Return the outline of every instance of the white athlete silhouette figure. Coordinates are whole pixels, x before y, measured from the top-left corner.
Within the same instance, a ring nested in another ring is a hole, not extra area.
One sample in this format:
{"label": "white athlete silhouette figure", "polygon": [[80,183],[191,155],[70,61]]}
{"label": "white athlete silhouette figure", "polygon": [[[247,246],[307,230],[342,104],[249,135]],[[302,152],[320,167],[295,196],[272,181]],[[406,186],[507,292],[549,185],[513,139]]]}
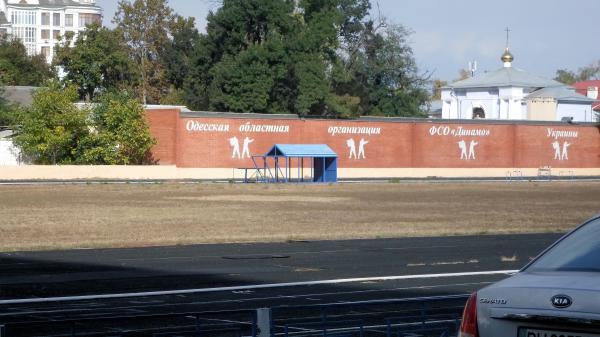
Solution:
{"label": "white athlete silhouette figure", "polygon": [[365,145],[369,143],[369,141],[367,141],[363,138],[362,137],[359,143],[359,147],[358,156],[359,160],[361,157],[361,155],[363,159],[366,159],[365,154]]}
{"label": "white athlete silhouette figure", "polygon": [[349,157],[350,160],[353,156],[356,160],[357,158],[356,147],[355,142],[353,138],[349,138],[351,139],[347,139],[346,143],[349,148],[350,152]]}
{"label": "white athlete silhouette figure", "polygon": [[[243,142],[243,148],[241,156],[241,158],[246,158],[244,157],[250,158],[249,145],[251,143],[255,140],[247,137],[246,136]],[[239,149],[238,150],[239,152]]]}
{"label": "white athlete silhouette figure", "polygon": [[234,137],[228,139],[231,147],[232,147],[232,158],[241,158],[241,156],[239,146],[239,142],[238,138],[234,136]]}
{"label": "white athlete silhouette figure", "polygon": [[568,147],[572,144],[565,141],[562,148],[562,153],[561,160],[568,160]]}
{"label": "white athlete silhouette figure", "polygon": [[477,144],[479,143],[473,140],[470,143],[468,158],[468,159],[472,159],[474,160],[476,159],[475,154],[475,146],[479,145]]}
{"label": "white athlete silhouette figure", "polygon": [[458,145],[461,151],[461,155],[460,159],[463,160],[468,160],[466,144],[467,143],[463,140],[462,140],[458,142]]}
{"label": "white athlete silhouette figure", "polygon": [[561,160],[561,150],[560,143],[557,141],[556,141],[552,143],[552,146],[555,151],[554,159],[557,160]]}

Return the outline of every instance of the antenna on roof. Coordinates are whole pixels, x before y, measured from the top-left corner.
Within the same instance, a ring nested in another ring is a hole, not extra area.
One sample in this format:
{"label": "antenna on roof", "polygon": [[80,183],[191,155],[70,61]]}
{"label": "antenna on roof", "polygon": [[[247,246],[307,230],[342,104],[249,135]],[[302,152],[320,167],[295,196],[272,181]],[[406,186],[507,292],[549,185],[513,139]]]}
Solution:
{"label": "antenna on roof", "polygon": [[475,73],[477,70],[477,61],[469,61],[468,66],[471,73],[471,77],[474,77]]}

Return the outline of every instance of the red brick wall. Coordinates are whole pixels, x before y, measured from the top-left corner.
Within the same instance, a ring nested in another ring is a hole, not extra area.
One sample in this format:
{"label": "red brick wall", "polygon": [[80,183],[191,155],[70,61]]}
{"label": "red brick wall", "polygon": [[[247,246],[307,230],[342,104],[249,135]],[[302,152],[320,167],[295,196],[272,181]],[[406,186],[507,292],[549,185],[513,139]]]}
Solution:
{"label": "red brick wall", "polygon": [[[177,163],[179,167],[227,168],[252,167],[252,162],[247,155],[265,154],[275,143],[326,143],[339,155],[339,168],[394,168],[417,167],[446,168],[538,167],[543,166],[581,168],[600,167],[600,128],[589,126],[573,126],[561,124],[535,125],[511,124],[462,124],[439,121],[407,122],[378,122],[323,120],[216,118],[207,117],[179,118],[170,111],[148,112],[151,129],[159,141],[154,152],[161,164]],[[244,140],[249,151],[244,152]]]}
{"label": "red brick wall", "polygon": [[161,165],[175,165],[177,161],[177,128],[179,116],[179,109],[154,109],[146,111],[146,116],[149,126],[151,134],[155,137],[157,143],[152,149],[153,158]]}

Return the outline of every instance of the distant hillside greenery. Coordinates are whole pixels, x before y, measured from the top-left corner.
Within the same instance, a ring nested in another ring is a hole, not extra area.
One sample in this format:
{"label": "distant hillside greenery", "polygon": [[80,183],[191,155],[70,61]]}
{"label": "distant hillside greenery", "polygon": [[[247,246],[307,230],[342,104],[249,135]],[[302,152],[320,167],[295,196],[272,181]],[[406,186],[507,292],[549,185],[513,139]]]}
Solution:
{"label": "distant hillside greenery", "polygon": [[304,116],[353,117],[362,115],[421,116],[420,108],[429,98],[429,84],[427,78],[417,67],[408,39],[411,33],[406,27],[389,23],[382,17],[372,18],[370,14],[372,3],[368,0],[223,0],[219,9],[209,14],[206,33],[199,33],[192,18],[186,18],[174,13],[165,0],[120,0],[114,20],[115,29],[93,26],[74,41],[72,36],[65,36],[63,45],[56,50],[55,64],[67,72],[62,84],[76,86],[80,99],[93,100],[96,95],[116,89],[130,91],[143,103],[184,104],[195,110],[271,113],[292,113]]}

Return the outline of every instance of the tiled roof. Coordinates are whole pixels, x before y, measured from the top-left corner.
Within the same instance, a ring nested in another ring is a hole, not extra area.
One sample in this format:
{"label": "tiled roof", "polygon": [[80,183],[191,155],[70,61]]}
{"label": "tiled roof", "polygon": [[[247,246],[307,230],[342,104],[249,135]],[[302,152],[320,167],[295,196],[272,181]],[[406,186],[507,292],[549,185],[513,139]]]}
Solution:
{"label": "tiled roof", "polygon": [[[589,87],[596,87],[600,89],[600,80],[589,80],[587,81],[578,82],[574,84],[573,85],[573,86],[577,92],[583,95],[587,96],[587,92]],[[594,110],[599,111],[600,113],[600,96],[594,101],[593,106]]]}

